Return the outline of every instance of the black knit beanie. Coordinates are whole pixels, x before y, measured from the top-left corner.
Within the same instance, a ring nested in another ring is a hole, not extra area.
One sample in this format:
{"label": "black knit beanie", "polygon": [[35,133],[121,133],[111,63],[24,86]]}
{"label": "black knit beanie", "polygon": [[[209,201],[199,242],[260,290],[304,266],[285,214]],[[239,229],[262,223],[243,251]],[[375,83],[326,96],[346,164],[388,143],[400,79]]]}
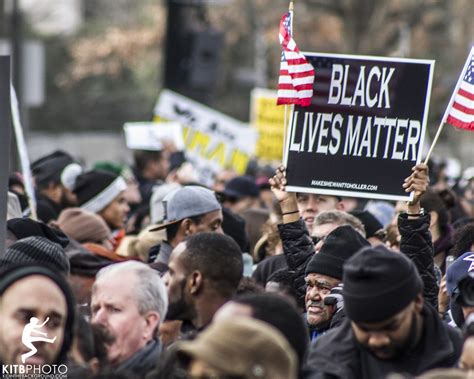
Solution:
{"label": "black knit beanie", "polygon": [[125,181],[122,177],[106,171],[96,170],[92,170],[78,176],[75,183],[74,192],[76,194],[79,206],[84,209],[94,213],[98,213],[108,206],[121,192],[125,190],[127,186]]}
{"label": "black knit beanie", "polygon": [[50,279],[56,284],[63,294],[65,298],[67,307],[67,316],[65,326],[63,343],[60,351],[55,363],[58,364],[65,363],[67,359],[67,354],[72,345],[73,339],[75,312],[75,301],[73,293],[69,285],[62,275],[57,274],[45,267],[26,265],[20,265],[16,265],[10,266],[0,271],[0,298],[7,289],[17,281],[29,276],[36,275],[44,276]]}
{"label": "black knit beanie", "polygon": [[356,217],[361,221],[364,226],[366,233],[366,237],[369,238],[374,236],[379,230],[383,229],[383,225],[379,222],[375,216],[369,212],[364,210],[365,211],[355,211],[349,212]]}
{"label": "black knit beanie", "polygon": [[306,267],[305,274],[307,275],[313,273],[325,275],[337,279],[342,280],[343,274],[343,266],[346,261],[363,247],[370,246],[369,242],[360,235],[355,229],[348,225],[344,225],[337,228],[329,234],[320,250],[311,259]]}
{"label": "black knit beanie", "polygon": [[32,264],[40,266],[47,266],[53,271],[61,274],[67,276],[70,270],[70,264],[64,250],[59,244],[52,242],[48,239],[43,237],[34,236],[19,240],[8,247],[5,253],[0,260],[0,267],[4,267],[13,264],[25,263],[26,264]]}
{"label": "black knit beanie", "polygon": [[37,236],[44,237],[51,241],[60,245],[65,249],[69,243],[69,239],[61,230],[50,227],[42,222],[37,221],[27,218],[14,218],[7,221],[7,229],[13,233],[17,238],[18,240],[23,239],[28,237]]}
{"label": "black knit beanie", "polygon": [[356,322],[382,322],[394,316],[408,306],[422,290],[422,281],[414,264],[402,254],[391,251],[382,245],[374,247],[364,248],[344,264],[343,287],[343,295],[346,313],[350,320]]}
{"label": "black knit beanie", "polygon": [[58,150],[33,162],[31,166],[32,173],[35,178],[37,185],[44,186],[51,182],[60,183],[61,181],[61,173],[66,167],[74,162],[73,158],[68,154],[62,151]]}

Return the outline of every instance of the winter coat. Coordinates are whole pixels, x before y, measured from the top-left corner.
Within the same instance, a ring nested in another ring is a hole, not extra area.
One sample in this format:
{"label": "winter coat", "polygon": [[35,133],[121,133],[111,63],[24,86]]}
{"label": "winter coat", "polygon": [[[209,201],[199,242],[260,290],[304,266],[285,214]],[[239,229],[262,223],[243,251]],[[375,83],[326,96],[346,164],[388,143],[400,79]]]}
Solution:
{"label": "winter coat", "polygon": [[298,300],[304,303],[304,299],[306,290],[305,275],[305,269],[307,264],[315,252],[313,243],[310,237],[305,222],[301,219],[291,223],[283,224],[278,225],[279,234],[283,244],[283,251],[288,267],[290,271],[295,271],[296,277],[293,284],[295,290],[298,295]]}
{"label": "winter coat", "polygon": [[408,214],[401,214],[398,219],[398,226],[401,237],[400,251],[410,259],[415,264],[422,279],[424,287],[423,290],[424,299],[436,309],[438,306],[438,295],[439,289],[435,274],[433,257],[434,257],[431,234],[429,230],[430,220],[430,215],[428,214],[415,219],[408,219]]}
{"label": "winter coat", "polygon": [[462,348],[462,337],[458,331],[442,322],[438,316],[437,311],[427,304],[422,309],[423,325],[421,339],[413,349],[405,352],[404,356],[393,360],[380,360],[358,344],[353,333],[349,320],[345,321],[340,327],[329,331],[315,342],[311,347],[307,362],[307,371],[312,372],[305,378],[316,379],[334,379],[338,378],[345,379],[381,379],[392,373],[401,373],[413,375],[417,375],[432,369],[454,367],[458,361]]}

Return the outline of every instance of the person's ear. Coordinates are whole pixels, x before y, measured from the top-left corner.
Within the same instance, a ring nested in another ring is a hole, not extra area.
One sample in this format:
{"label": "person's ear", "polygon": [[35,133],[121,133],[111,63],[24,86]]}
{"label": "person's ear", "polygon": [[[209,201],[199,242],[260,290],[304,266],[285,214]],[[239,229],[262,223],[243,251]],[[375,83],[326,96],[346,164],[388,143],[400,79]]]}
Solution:
{"label": "person's ear", "polygon": [[345,211],[345,205],[343,201],[338,201],[336,204],[336,210],[341,211]]}
{"label": "person's ear", "polygon": [[185,236],[189,236],[189,235],[193,234],[192,225],[193,227],[193,222],[191,219],[187,218],[183,220],[181,224],[181,227]]}
{"label": "person's ear", "polygon": [[202,273],[198,271],[195,271],[191,274],[190,279],[190,294],[193,295],[197,294],[200,290],[203,284],[203,278]]}
{"label": "person's ear", "polygon": [[438,220],[439,217],[437,212],[435,211],[430,211],[430,227],[431,227],[437,224]]}
{"label": "person's ear", "polygon": [[422,293],[420,292],[417,296],[415,300],[415,312],[418,314],[420,314],[423,308],[424,302],[424,298]]}
{"label": "person's ear", "polygon": [[92,357],[87,363],[87,364],[89,367],[90,372],[95,376],[99,374],[100,367],[100,363],[98,358],[96,357]]}
{"label": "person's ear", "polygon": [[160,322],[161,318],[157,311],[150,311],[146,313],[144,317],[145,321],[145,327],[143,332],[143,336],[147,341],[153,339],[158,329],[158,326]]}

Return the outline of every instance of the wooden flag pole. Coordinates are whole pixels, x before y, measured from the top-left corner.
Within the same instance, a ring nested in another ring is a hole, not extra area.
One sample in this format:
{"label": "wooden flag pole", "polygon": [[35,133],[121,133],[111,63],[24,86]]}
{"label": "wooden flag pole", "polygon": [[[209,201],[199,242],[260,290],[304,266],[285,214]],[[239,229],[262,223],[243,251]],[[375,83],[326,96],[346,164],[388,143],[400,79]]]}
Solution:
{"label": "wooden flag pole", "polygon": [[449,112],[454,102],[455,97],[459,89],[462,80],[465,74],[470,61],[470,58],[474,52],[474,47],[472,47],[464,66],[460,76],[459,77],[455,88],[452,94],[449,102],[437,131],[436,135],[431,146],[429,151],[425,159],[424,164],[427,164],[431,154],[437,142],[443,128],[447,120]]}

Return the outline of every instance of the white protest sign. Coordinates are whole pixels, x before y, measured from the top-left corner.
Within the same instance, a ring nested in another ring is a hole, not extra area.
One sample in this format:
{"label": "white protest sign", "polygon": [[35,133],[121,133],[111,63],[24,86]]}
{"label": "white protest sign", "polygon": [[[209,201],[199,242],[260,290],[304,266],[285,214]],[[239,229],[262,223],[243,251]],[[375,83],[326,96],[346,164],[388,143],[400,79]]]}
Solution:
{"label": "white protest sign", "polygon": [[198,171],[202,182],[208,185],[212,184],[212,178],[214,174],[225,168],[232,168],[240,175],[244,174],[249,161],[254,155],[258,136],[258,132],[239,121],[183,96],[168,90],[163,90],[154,109],[155,115],[163,119],[180,122],[183,126],[185,148],[187,157]]}
{"label": "white protest sign", "polygon": [[162,150],[164,142],[172,142],[178,151],[183,151],[185,147],[184,144],[182,127],[180,123],[176,122],[133,122],[133,123],[124,123],[124,130],[127,148],[137,150]]}

